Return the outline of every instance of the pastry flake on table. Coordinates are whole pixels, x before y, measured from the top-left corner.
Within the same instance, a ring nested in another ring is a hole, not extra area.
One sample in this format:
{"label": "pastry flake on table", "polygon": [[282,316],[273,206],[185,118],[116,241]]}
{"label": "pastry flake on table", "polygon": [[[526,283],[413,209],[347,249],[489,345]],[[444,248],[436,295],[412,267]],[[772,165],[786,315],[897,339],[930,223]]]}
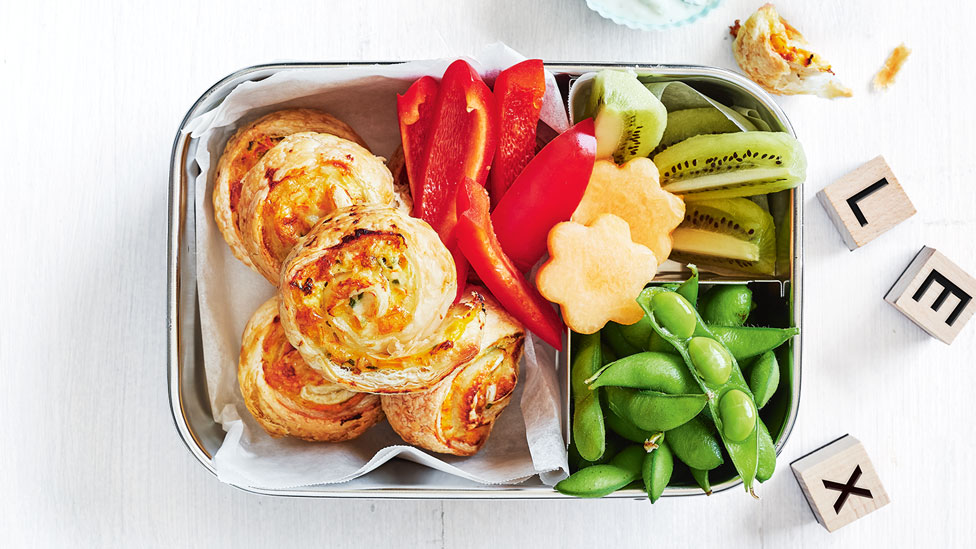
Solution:
{"label": "pastry flake on table", "polygon": [[873,81],[874,89],[878,91],[884,91],[895,82],[895,78],[912,51],[903,44],[901,44],[894,49],[886,60],[882,68],[876,75]]}
{"label": "pastry flake on table", "polygon": [[241,238],[241,224],[239,204],[244,177],[273,146],[289,135],[301,132],[315,132],[331,134],[367,147],[361,137],[347,124],[327,113],[312,109],[298,108],[272,112],[239,129],[228,141],[218,162],[213,193],[214,216],[218,227],[235,256],[249,267],[255,268]]}
{"label": "pastry flake on table", "polygon": [[352,392],[326,380],[316,371],[310,367],[287,340],[279,318],[279,298],[275,296],[264,303],[254,314],[246,326],[243,336],[238,372],[238,381],[247,408],[262,427],[273,437],[290,436],[310,441],[341,441],[354,439],[384,418],[379,399],[376,395]]}
{"label": "pastry flake on table", "polygon": [[736,60],[746,75],[770,93],[786,95],[803,94],[815,95],[826,98],[850,97],[853,93],[835,77],[829,63],[821,56],[808,49],[809,45],[800,32],[779,15],[772,4],[765,4],[742,24],[737,20],[730,30],[735,39],[732,47]]}
{"label": "pastry flake on table", "polygon": [[484,308],[478,300],[454,303],[458,284],[452,256],[429,224],[409,216],[391,206],[370,205],[340,209],[318,223],[285,260],[280,283],[281,315],[287,336],[307,361],[327,378],[354,390],[378,393],[402,393],[428,389],[479,352],[484,324]]}
{"label": "pastry flake on table", "polygon": [[392,176],[383,161],[358,144],[329,134],[305,132],[287,136],[271,149],[245,176],[239,205],[241,213],[241,238],[257,271],[273,284],[277,284],[283,260],[302,237],[309,232],[314,224],[337,209],[359,204],[390,205],[395,200]]}
{"label": "pastry flake on table", "polygon": [[518,379],[518,365],[522,354],[525,333],[521,325],[481,288],[470,286],[465,291],[462,302],[483,298],[486,311],[485,332],[480,352],[475,358],[461,366],[428,391],[397,395],[385,395],[381,397],[383,408],[393,428],[405,442],[436,452],[465,456],[473,455],[486,443],[496,419],[510,401]]}

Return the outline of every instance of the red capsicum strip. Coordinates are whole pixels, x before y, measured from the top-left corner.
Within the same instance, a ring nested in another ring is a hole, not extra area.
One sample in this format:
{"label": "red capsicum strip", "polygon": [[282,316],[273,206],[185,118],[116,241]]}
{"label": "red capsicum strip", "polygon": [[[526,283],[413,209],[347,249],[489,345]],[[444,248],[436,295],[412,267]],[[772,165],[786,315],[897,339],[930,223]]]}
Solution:
{"label": "red capsicum strip", "polygon": [[429,76],[424,76],[413,83],[404,95],[397,95],[397,108],[399,125],[406,169],[409,181],[412,196],[419,196],[420,170],[422,168],[427,139],[434,115],[434,108],[438,89],[438,85],[435,79]]}
{"label": "red capsicum strip", "polygon": [[548,232],[557,223],[569,220],[584,195],[594,164],[596,149],[593,118],[589,118],[577,124],[551,141],[529,162],[492,212],[492,221],[497,238],[506,254],[522,272],[527,272],[546,252]]}
{"label": "red capsicum strip", "polygon": [[531,59],[517,64],[501,72],[495,82],[493,91],[496,101],[496,124],[499,134],[498,145],[489,178],[489,187],[492,205],[497,205],[505,193],[532,158],[535,152],[537,126],[546,88],[543,62],[538,59]]}
{"label": "red capsicum strip", "polygon": [[455,231],[458,245],[481,280],[503,307],[529,330],[560,351],[563,325],[552,305],[532,286],[504,253],[494,233],[489,212],[489,196],[484,188],[471,179],[465,179],[457,191],[457,209],[460,213]]}

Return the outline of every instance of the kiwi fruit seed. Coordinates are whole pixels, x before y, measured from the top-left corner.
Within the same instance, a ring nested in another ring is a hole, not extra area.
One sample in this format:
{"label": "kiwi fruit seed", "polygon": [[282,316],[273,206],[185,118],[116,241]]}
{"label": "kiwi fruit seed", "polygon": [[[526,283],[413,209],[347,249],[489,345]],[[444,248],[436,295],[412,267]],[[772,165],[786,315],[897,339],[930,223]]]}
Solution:
{"label": "kiwi fruit seed", "polygon": [[616,70],[604,70],[596,73],[584,117],[595,117],[595,130],[597,142],[597,158],[608,158],[612,156],[615,162],[622,163],[635,157],[647,157],[658,145],[665,130],[668,114],[666,108],[657,97],[642,84],[632,72]]}
{"label": "kiwi fruit seed", "polygon": [[660,171],[662,188],[672,193],[682,195],[686,201],[694,200],[739,197],[770,193],[795,187],[805,179],[806,161],[802,147],[797,140],[788,134],[780,132],[749,131],[745,132],[694,136],[679,142],[665,149],[652,159]]}
{"label": "kiwi fruit seed", "polygon": [[673,231],[673,250],[670,258],[682,262],[694,263],[701,268],[720,274],[737,274],[748,273],[764,275],[775,275],[776,243],[774,222],[771,215],[753,202],[744,198],[732,198],[687,202],[684,221]]}

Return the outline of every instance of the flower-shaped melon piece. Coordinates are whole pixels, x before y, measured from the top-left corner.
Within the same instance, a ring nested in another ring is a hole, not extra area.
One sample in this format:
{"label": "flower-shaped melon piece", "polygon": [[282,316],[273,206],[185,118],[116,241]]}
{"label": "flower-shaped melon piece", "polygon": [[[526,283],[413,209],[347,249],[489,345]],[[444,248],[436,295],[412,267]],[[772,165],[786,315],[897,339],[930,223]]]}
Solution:
{"label": "flower-shaped melon piece", "polygon": [[634,324],[643,317],[643,311],[636,301],[638,294],[656,274],[658,263],[654,253],[646,247],[631,240],[629,227],[626,221],[612,214],[605,214],[597,217],[589,227],[575,222],[562,222],[552,227],[547,238],[550,257],[537,273],[536,282],[540,293],[546,298],[560,305],[563,319],[570,328],[579,333],[592,334],[599,330],[610,320],[627,325]]}
{"label": "flower-shaped melon piece", "polygon": [[599,215],[610,213],[622,218],[629,225],[632,240],[649,248],[660,261],[667,259],[672,249],[671,233],[684,219],[685,205],[681,198],[661,188],[658,168],[649,158],[639,157],[619,166],[610,160],[599,160],[595,164],[583,198],[572,216],[572,221],[590,225]]}

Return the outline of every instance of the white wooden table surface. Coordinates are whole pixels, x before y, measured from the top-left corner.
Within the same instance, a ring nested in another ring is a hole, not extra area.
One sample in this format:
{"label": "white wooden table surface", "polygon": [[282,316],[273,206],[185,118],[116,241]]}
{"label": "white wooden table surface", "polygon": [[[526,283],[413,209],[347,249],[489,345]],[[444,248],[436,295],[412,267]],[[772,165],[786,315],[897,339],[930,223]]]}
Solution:
{"label": "white wooden table surface", "polygon": [[[806,223],[805,349],[801,414],[772,481],[763,486],[759,503],[736,490],[707,498],[666,499],[652,506],[638,501],[309,501],[254,496],[221,484],[191,457],[173,430],[165,386],[165,293],[167,182],[170,147],[177,125],[192,102],[217,79],[243,66],[279,60],[391,60],[467,54],[499,39],[530,56],[556,61],[684,62],[734,68],[727,26],[758,7],[761,0],[731,0],[692,27],[661,33],[631,31],[602,19],[578,0],[411,2],[115,2],[56,3],[0,1],[0,82],[2,150],[0,343],[0,546],[254,547],[325,546],[668,546],[776,547],[965,545],[976,535],[970,473],[974,458],[973,386],[976,382],[976,326],[969,325],[950,348],[930,338],[881,299],[921,245],[933,246],[976,273],[976,181],[971,36],[976,7],[972,2],[873,1],[779,1],[780,8],[833,63],[837,74],[855,90],[855,98],[830,102],[814,98],[782,99],[811,161],[805,191]],[[832,535],[816,524],[787,465],[791,460],[847,431],[864,441],[893,501],[889,506]],[[826,183],[879,153],[885,153],[920,213],[860,251],[848,252],[814,196]],[[915,50],[897,84],[884,95],[868,93],[869,80],[891,48],[904,41]]]}

